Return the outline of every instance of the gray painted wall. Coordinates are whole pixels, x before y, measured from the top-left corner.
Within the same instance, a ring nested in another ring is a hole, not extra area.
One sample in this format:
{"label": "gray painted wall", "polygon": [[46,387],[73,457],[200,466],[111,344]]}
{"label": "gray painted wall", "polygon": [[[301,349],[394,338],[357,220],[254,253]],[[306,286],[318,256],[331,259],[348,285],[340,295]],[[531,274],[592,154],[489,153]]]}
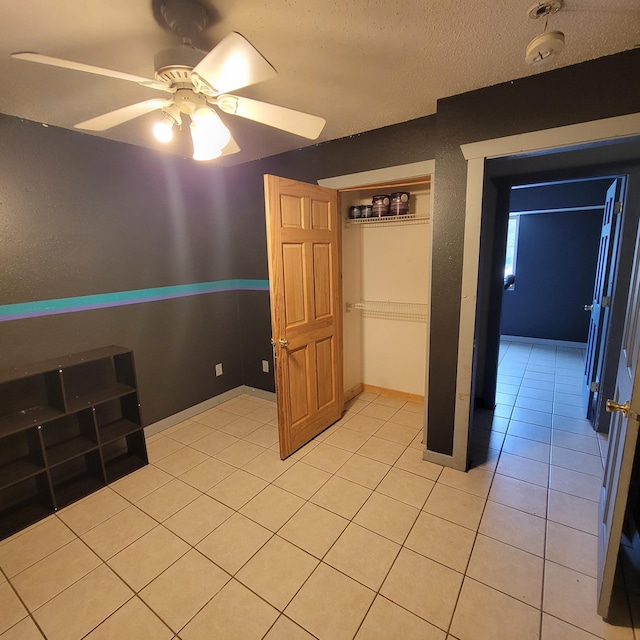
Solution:
{"label": "gray painted wall", "polygon": [[[249,165],[225,170],[119,143],[0,115],[0,305],[113,293],[233,279],[268,279],[262,173],[272,172],[312,181],[331,175],[414,161],[434,152],[431,144],[434,118],[427,118]],[[273,371],[262,372],[262,359],[272,364],[269,297],[267,291],[231,291],[0,322],[0,369],[111,344],[120,344],[134,349],[144,421],[149,424],[242,384],[274,391]],[[213,366],[222,361],[225,375],[216,378]]]}
{"label": "gray painted wall", "polygon": [[[226,212],[222,172],[195,165],[192,161],[160,155],[147,150],[0,115],[0,301],[1,305],[230,279],[236,274],[236,254],[234,247],[238,230]],[[135,351],[144,423],[152,422],[242,384],[241,345],[236,294],[229,292],[0,322],[0,369],[111,344],[121,344]],[[215,378],[213,366],[218,362],[224,363],[224,376]]]}

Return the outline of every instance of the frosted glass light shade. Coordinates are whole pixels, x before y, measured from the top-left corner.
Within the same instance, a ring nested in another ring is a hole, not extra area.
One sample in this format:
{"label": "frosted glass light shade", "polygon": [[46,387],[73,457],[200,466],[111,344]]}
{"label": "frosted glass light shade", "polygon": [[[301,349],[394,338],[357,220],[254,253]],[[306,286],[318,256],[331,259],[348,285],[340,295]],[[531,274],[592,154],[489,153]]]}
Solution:
{"label": "frosted glass light shade", "polygon": [[194,148],[193,159],[200,161],[204,161],[213,159],[222,155],[222,150],[229,142],[231,137],[229,131],[216,113],[210,108],[204,107],[194,112],[191,116],[192,123],[190,127]]}
{"label": "frosted glass light shade", "polygon": [[170,118],[165,116],[163,120],[156,123],[153,128],[153,133],[155,138],[159,141],[165,143],[169,142],[173,137],[173,122]]}

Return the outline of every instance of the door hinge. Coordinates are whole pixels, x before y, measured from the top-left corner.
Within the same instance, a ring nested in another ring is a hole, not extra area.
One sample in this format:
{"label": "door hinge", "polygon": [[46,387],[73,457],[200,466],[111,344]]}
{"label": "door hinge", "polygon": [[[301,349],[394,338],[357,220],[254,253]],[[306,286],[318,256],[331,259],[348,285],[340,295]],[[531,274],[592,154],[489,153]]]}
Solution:
{"label": "door hinge", "polygon": [[616,201],[614,204],[614,211],[613,209],[614,214],[621,214],[623,211],[623,205],[624,205],[623,201]]}
{"label": "door hinge", "polygon": [[603,308],[607,308],[610,306],[611,302],[611,296],[603,296],[601,302],[601,307]]}
{"label": "door hinge", "polygon": [[600,386],[599,382],[595,381],[592,381],[590,385],[590,391],[594,393],[598,393],[599,391],[599,386]]}

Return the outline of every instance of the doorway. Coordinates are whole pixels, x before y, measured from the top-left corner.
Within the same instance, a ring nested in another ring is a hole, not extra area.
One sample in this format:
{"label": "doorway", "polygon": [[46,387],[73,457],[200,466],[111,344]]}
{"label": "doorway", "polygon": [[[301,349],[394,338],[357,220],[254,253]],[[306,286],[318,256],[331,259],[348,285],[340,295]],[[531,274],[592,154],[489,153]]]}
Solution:
{"label": "doorway", "polygon": [[486,254],[480,278],[489,294],[488,317],[485,326],[487,341],[481,341],[484,368],[476,367],[476,412],[472,437],[471,459],[483,464],[481,453],[487,445],[496,449],[488,456],[497,458],[496,452],[502,450],[498,472],[525,481],[536,481],[557,490],[567,482],[580,488],[575,495],[596,502],[606,440],[597,438],[587,414],[582,391],[590,323],[588,307],[593,295],[607,190],[616,176],[581,176],[558,180],[540,179],[524,174],[493,180],[495,187],[494,216],[484,215],[481,244]]}
{"label": "doorway", "polygon": [[[624,195],[624,177],[605,176],[548,182],[523,183],[509,186],[508,220],[504,266],[505,282],[502,293],[500,316],[500,341],[546,344],[552,347],[561,346],[584,351],[582,371],[570,373],[583,379],[567,392],[571,397],[561,398],[562,403],[570,402],[574,409],[566,411],[571,417],[590,420],[605,433],[609,423],[598,425],[601,403],[600,386],[608,387],[603,375],[611,306],[616,281],[618,252]],[[495,250],[498,262],[504,243],[497,241]],[[617,353],[619,344],[612,344],[608,347]]]}
{"label": "doorway", "polygon": [[[477,169],[482,172],[482,227],[478,237],[480,241],[475,336],[478,347],[482,346],[483,353],[476,352],[475,371],[476,391],[485,392],[492,388],[487,376],[486,364],[495,352],[496,364],[500,354],[499,321],[491,311],[500,307],[504,274],[504,261],[496,265],[494,246],[487,242],[487,228],[492,228],[494,236],[499,237],[497,232],[501,218],[494,213],[509,205],[499,182],[522,180],[520,160],[533,160],[540,172],[535,178],[549,181],[559,178],[629,174],[627,198],[630,205],[622,222],[620,253],[617,260],[618,270],[616,303],[611,306],[611,313],[623,319],[638,225],[638,148],[637,141],[630,146],[636,153],[627,163],[622,161],[609,164],[595,164],[599,154],[593,149],[589,149],[582,165],[562,164],[561,172],[549,167],[560,164],[560,157],[571,158],[571,152],[555,153],[549,156],[523,159],[505,158],[491,168],[492,160],[486,163],[487,172],[478,164]],[[582,433],[561,428],[559,423],[572,416],[557,415],[552,406],[549,431],[548,502],[548,518],[553,522],[584,533],[583,540],[594,546],[598,532],[584,530],[597,521],[598,505],[595,490],[600,489],[602,464],[592,465],[593,477],[586,464],[599,461],[592,444],[605,445],[598,448],[601,455],[605,453],[606,440],[594,432],[587,422],[589,430]],[[527,462],[522,469],[510,456],[517,456],[523,458],[546,454],[546,443],[527,438],[526,455],[524,449],[515,449],[523,442],[510,440],[509,436],[520,437],[516,432],[518,426],[511,415],[502,450],[506,455],[499,461],[501,475],[530,473],[529,484],[535,484],[532,479],[542,477],[537,461]],[[543,359],[547,354],[539,352],[534,354],[534,368],[527,371],[529,359],[521,376],[536,379],[549,371],[540,371],[540,366],[550,366]],[[608,370],[612,361],[618,363],[618,354],[605,356],[604,371]],[[623,322],[618,322],[612,317],[610,336],[622,329]],[[591,497],[577,493],[585,489],[591,475]],[[571,514],[577,517],[572,524],[563,522]],[[594,571],[592,566],[583,568],[584,574]],[[596,551],[581,556],[593,559]],[[554,376],[554,394],[557,390],[557,381]],[[543,165],[545,161],[549,163],[546,170]],[[494,437],[492,424],[490,438]],[[557,364],[559,355],[557,351],[555,356]],[[533,348],[527,356],[531,359]],[[483,416],[476,414],[476,421]],[[515,478],[512,482],[524,482]]]}
{"label": "doorway", "polygon": [[[453,416],[452,434],[453,444],[451,453],[443,453],[427,448],[424,459],[461,469],[467,468],[470,416],[475,395],[476,378],[486,340],[486,291],[479,277],[486,256],[480,252],[480,234],[486,202],[492,199],[495,206],[496,189],[487,178],[487,170],[492,162],[512,163],[541,159],[548,163],[543,169],[551,174],[547,179],[558,179],[557,170],[566,169],[564,153],[582,153],[582,158],[569,165],[575,168],[592,167],[596,162],[617,164],[634,163],[636,172],[640,155],[640,113],[611,118],[461,145],[460,149],[467,162],[467,181],[464,223],[464,246],[459,311],[457,360],[455,370],[455,396],[446,396],[452,402]],[[427,442],[432,431],[443,432],[439,424],[434,424],[427,413]],[[514,175],[525,172],[521,167],[509,166],[504,175]]]}
{"label": "doorway", "polygon": [[[515,339],[554,340],[556,345],[584,346],[586,365],[583,370],[582,407],[576,406],[573,417],[591,420],[599,432],[608,432],[609,417],[604,410],[604,401],[613,391],[619,349],[638,218],[638,206],[629,206],[623,212],[621,201],[609,203],[607,197],[614,183],[616,196],[623,199],[625,178],[618,167],[599,165],[583,168],[569,166],[579,155],[566,153],[566,169],[504,174],[508,168],[545,166],[543,162],[502,161],[488,164],[481,234],[481,257],[479,274],[475,382],[475,407],[492,408],[496,403],[497,374],[501,336],[511,336]],[[515,282],[505,290],[504,283],[506,245],[509,241],[508,223],[515,218],[518,223],[510,228],[517,236],[515,259]],[[599,314],[601,334],[593,331],[594,308],[601,299],[605,299],[606,310]],[[625,167],[637,184],[639,167],[636,162]],[[609,251],[599,257],[606,227]],[[594,287],[597,272],[604,283]],[[597,268],[601,262],[610,264],[612,268]],[[621,213],[607,216],[617,206]],[[611,230],[611,218],[615,220],[613,236]],[[606,217],[610,226],[602,224]]]}

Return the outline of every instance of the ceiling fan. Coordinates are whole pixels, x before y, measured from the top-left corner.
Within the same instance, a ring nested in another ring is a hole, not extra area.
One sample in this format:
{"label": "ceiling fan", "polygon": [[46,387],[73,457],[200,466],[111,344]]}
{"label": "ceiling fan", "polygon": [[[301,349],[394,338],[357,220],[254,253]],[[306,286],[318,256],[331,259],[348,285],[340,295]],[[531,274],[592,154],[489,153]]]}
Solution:
{"label": "ceiling fan", "polygon": [[324,118],[229,93],[231,92],[276,77],[277,73],[271,65],[243,36],[234,32],[230,33],[208,53],[192,47],[192,38],[209,24],[208,10],[197,0],[166,0],[161,7],[161,13],[168,26],[182,37],[183,45],[160,51],[154,58],[155,80],[126,73],[30,52],[12,53],[12,58],[120,79],[171,94],[171,97],[150,99],[121,108],[76,124],[75,128],[92,131],[103,131],[156,110],[161,110],[162,117],[153,128],[155,137],[163,143],[172,139],[174,125],[181,126],[183,116],[188,116],[194,149],[193,158],[204,161],[239,151],[239,147],[213,107],[217,108],[227,114],[235,115],[313,140],[317,139],[325,124]]}

